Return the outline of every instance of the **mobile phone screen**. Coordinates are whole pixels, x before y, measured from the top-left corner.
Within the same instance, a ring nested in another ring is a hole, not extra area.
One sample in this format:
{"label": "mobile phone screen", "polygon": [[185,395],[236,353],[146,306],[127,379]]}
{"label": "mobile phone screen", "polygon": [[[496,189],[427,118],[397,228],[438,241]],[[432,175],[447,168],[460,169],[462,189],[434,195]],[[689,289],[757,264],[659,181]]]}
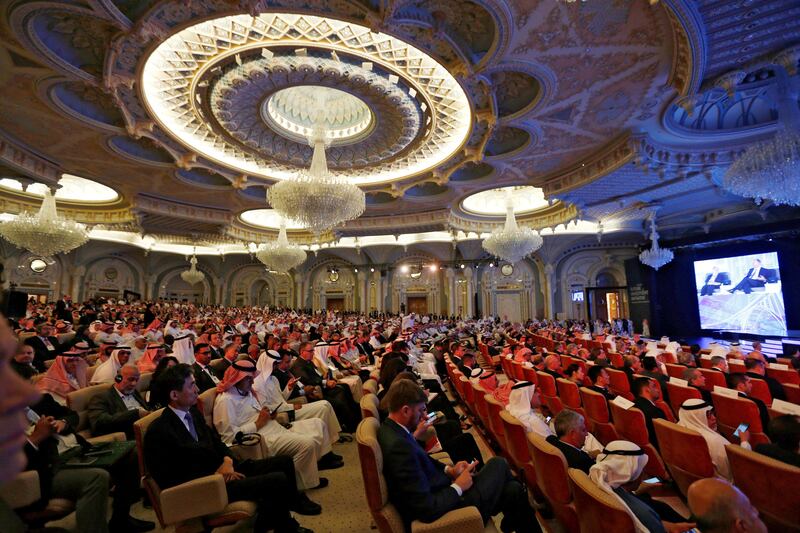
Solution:
{"label": "mobile phone screen", "polygon": [[659,483],[662,481],[657,477],[651,477],[653,478],[646,479],[642,482],[646,483],[650,483],[652,484]]}
{"label": "mobile phone screen", "polygon": [[741,432],[747,431],[749,428],[749,424],[745,423],[741,423],[734,432],[733,434],[734,436],[739,437]]}

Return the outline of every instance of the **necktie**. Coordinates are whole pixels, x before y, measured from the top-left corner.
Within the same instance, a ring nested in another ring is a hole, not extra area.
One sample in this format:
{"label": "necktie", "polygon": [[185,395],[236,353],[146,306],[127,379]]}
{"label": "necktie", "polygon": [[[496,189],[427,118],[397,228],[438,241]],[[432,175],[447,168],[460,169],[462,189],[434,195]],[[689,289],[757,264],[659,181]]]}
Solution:
{"label": "necktie", "polygon": [[187,424],[189,432],[194,440],[198,442],[198,437],[193,421],[191,414],[187,411],[184,418]]}

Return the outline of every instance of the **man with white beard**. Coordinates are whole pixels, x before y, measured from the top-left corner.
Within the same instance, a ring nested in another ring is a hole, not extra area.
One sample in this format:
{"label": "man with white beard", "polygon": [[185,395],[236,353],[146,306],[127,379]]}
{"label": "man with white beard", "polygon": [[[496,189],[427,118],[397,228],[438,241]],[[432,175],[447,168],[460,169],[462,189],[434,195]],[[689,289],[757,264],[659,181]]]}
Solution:
{"label": "man with white beard", "polygon": [[[283,356],[274,350],[269,350],[258,359],[256,367],[259,373],[254,380],[253,389],[261,406],[277,413],[289,413],[290,421],[297,420],[320,419],[323,423],[329,440],[332,444],[338,441],[341,427],[331,404],[324,399],[316,402],[296,405],[288,402],[292,389],[296,386],[302,386],[297,378],[291,378],[282,391],[277,377],[273,375],[273,368],[276,366],[283,371],[288,371],[291,359],[288,354]],[[341,456],[331,453],[331,457],[341,462]]]}

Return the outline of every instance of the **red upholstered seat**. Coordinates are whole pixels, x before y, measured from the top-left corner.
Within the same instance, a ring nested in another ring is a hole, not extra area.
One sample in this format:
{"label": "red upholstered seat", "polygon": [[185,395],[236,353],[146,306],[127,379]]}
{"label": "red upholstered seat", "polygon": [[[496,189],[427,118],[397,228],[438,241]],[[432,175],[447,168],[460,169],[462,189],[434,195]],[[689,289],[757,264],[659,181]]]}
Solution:
{"label": "red upholstered seat", "polygon": [[508,451],[511,461],[516,468],[523,471],[526,484],[540,500],[542,495],[537,484],[537,479],[534,465],[532,461],[528,447],[526,433],[526,429],[517,418],[512,415],[508,410],[502,410],[500,415],[508,447]]}
{"label": "red upholstered seat", "polygon": [[491,395],[487,394],[484,397],[488,406],[489,416],[489,426],[496,442],[505,454],[503,455],[508,455],[508,447],[505,436],[504,429],[501,419],[500,413],[504,410],[504,406]]}
{"label": "red upholstered seat", "polygon": [[747,495],[751,502],[759,511],[763,520],[770,531],[800,531],[800,498],[797,491],[800,486],[800,468],[792,466],[755,452],[747,450],[737,445],[727,445],[726,449],[735,485]]}
{"label": "red upholstered seat", "polygon": [[488,430],[489,428],[489,410],[485,398],[486,391],[484,391],[481,387],[472,384],[475,409],[477,415],[483,427]]}
{"label": "red upholstered seat", "polygon": [[675,364],[666,364],[667,374],[671,377],[682,378],[683,374],[687,367],[683,365]]}
{"label": "red upholstered seat", "polygon": [[621,395],[630,400],[634,400],[630,390],[630,383],[624,371],[607,368],[607,370],[610,380],[609,388],[617,395]]}
{"label": "red upholstered seat", "polygon": [[537,372],[538,385],[542,401],[548,408],[553,416],[557,415],[563,408],[562,402],[558,396],[558,393],[555,382],[555,378],[549,374],[542,372]]}
{"label": "red upholstered seat", "polygon": [[719,386],[727,389],[727,382],[725,378],[725,374],[716,370],[704,369],[701,368],[700,371],[705,377],[705,386],[704,388],[710,391],[714,391],[714,386]]}
{"label": "red upholstered seat", "polygon": [[667,418],[670,422],[676,422],[677,420],[671,408],[667,403],[662,400],[657,400],[659,401],[654,402],[656,406],[662,410],[665,414]]}
{"label": "red upholstered seat", "polygon": [[558,393],[564,408],[568,408],[579,413],[586,418],[586,414],[581,401],[580,392],[578,387],[574,382],[560,377],[556,382],[557,382]]}
{"label": "red upholstered seat", "polygon": [[533,461],[539,487],[558,521],[566,533],[578,533],[580,530],[573,502],[573,497],[567,471],[567,463],[562,453],[556,448],[534,433],[528,433],[527,438],[530,455]]}
{"label": "red upholstered seat", "polygon": [[586,415],[589,429],[598,440],[604,445],[618,438],[616,430],[611,422],[607,403],[605,397],[601,394],[583,387],[580,387],[580,393],[582,402]]}
{"label": "red upholstered seat", "polygon": [[609,407],[614,421],[614,425],[620,437],[636,444],[644,450],[648,457],[648,462],[644,471],[647,477],[657,476],[663,479],[668,479],[669,476],[658,452],[651,443],[651,439],[648,433],[645,421],[644,414],[637,408],[624,409],[613,403],[609,403]]}
{"label": "red upholstered seat", "polygon": [[674,413],[678,413],[681,405],[688,399],[701,399],[702,397],[701,392],[693,387],[687,387],[668,382],[667,387],[669,398],[669,403]]}
{"label": "red upholstered seat", "polygon": [[758,409],[755,403],[746,398],[730,397],[716,393],[712,393],[712,399],[714,404],[719,432],[731,441],[735,440],[733,433],[740,423],[748,423],[752,446],[760,443],[769,441],[762,427]]}
{"label": "red upholstered seat", "polygon": [[613,353],[609,354],[610,361],[612,366],[616,368],[622,368],[624,365],[624,361],[622,355],[618,353]]}
{"label": "red upholstered seat", "polygon": [[714,468],[706,442],[700,434],[695,431],[661,419],[655,419],[654,425],[660,448],[660,454],[679,490],[685,497],[689,486],[696,480],[714,476]]}
{"label": "red upholstered seat", "polygon": [[712,363],[711,359],[705,358],[701,358],[699,361],[700,365],[699,368],[704,369],[709,369],[712,367]]}
{"label": "red upholstered seat", "polygon": [[513,374],[516,381],[521,381],[525,379],[522,363],[516,361],[512,361],[511,365]]}
{"label": "red upholstered seat", "polygon": [[800,385],[785,384],[783,386],[788,401],[800,405]]}
{"label": "red upholstered seat", "polygon": [[729,373],[745,373],[746,369],[744,361],[733,359],[728,359],[729,369]]}
{"label": "red upholstered seat", "polygon": [[790,368],[785,370],[780,369],[766,368],[767,376],[775,379],[783,384],[789,384],[800,385],[800,374],[795,370]]}
{"label": "red upholstered seat", "polygon": [[461,394],[463,401],[464,405],[469,411],[474,413],[474,401],[473,388],[470,380],[462,375],[459,379],[461,383],[460,387],[461,389]]}
{"label": "red upholstered seat", "polygon": [[751,396],[759,399],[764,402],[767,406],[771,406],[772,402],[772,397],[767,384],[766,381],[756,378],[751,378],[752,390],[750,394]]}
{"label": "red upholstered seat", "polygon": [[535,369],[531,367],[527,367],[523,366],[523,370],[524,380],[538,385],[538,379],[537,374]]}
{"label": "red upholstered seat", "polygon": [[574,497],[574,503],[578,518],[581,533],[634,533],[635,529],[632,518],[619,500],[603,491],[582,471],[575,469],[569,469],[568,471]]}
{"label": "red upholstered seat", "polygon": [[559,356],[561,361],[561,365],[562,369],[566,369],[569,365],[573,363],[573,359],[571,356],[562,354],[560,355]]}

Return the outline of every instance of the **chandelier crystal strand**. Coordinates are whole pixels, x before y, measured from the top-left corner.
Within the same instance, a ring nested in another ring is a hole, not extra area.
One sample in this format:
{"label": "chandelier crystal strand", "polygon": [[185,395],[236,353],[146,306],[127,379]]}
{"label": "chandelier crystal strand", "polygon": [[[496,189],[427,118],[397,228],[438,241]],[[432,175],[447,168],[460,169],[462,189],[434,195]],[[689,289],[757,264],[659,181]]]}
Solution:
{"label": "chandelier crystal strand", "polygon": [[788,74],[783,67],[776,67],[779,106],[778,131],[771,139],[750,145],[728,169],[723,179],[723,187],[732,193],[744,197],[753,198],[758,202],[766,198],[777,204],[800,206],[800,114],[797,91],[792,88]]}
{"label": "chandelier crystal strand", "polygon": [[256,253],[256,258],[269,268],[284,273],[301,264],[306,260],[306,252],[296,245],[291,245],[288,240],[286,232],[285,221],[281,221],[279,232],[277,239],[267,243]]}
{"label": "chandelier crystal strand", "polygon": [[198,262],[195,255],[193,255],[190,260],[190,269],[185,271],[181,272],[180,276],[185,282],[191,285],[195,285],[203,281],[205,277],[204,273],[196,269],[197,262]]}
{"label": "chandelier crystal strand", "polygon": [[651,227],[650,237],[652,242],[651,248],[643,251],[639,254],[640,262],[656,270],[672,261],[674,257],[674,253],[668,249],[659,248],[659,235],[656,229],[656,218],[654,213],[650,219]]}
{"label": "chandelier crystal strand", "polygon": [[315,122],[309,142],[313,149],[312,161],[309,170],[299,172],[295,178],[283,180],[270,187],[267,193],[267,198],[272,207],[286,218],[294,221],[318,234],[346,221],[356,219],[365,211],[365,194],[359,187],[331,174],[328,170],[325,151],[327,137],[323,119],[325,111],[317,109]]}
{"label": "chandelier crystal strand", "polygon": [[506,217],[504,226],[494,230],[490,236],[483,240],[482,246],[489,253],[513,264],[519,262],[522,258],[539,249],[543,244],[543,239],[539,234],[530,228],[518,226],[515,218],[512,197],[509,191],[506,197]]}
{"label": "chandelier crystal strand", "polygon": [[55,199],[48,187],[44,192],[44,199],[38,212],[34,214],[23,212],[16,219],[5,222],[0,225],[0,234],[11,243],[36,255],[48,258],[56,254],[68,252],[88,242],[88,232],[85,226],[72,220],[58,216]]}

